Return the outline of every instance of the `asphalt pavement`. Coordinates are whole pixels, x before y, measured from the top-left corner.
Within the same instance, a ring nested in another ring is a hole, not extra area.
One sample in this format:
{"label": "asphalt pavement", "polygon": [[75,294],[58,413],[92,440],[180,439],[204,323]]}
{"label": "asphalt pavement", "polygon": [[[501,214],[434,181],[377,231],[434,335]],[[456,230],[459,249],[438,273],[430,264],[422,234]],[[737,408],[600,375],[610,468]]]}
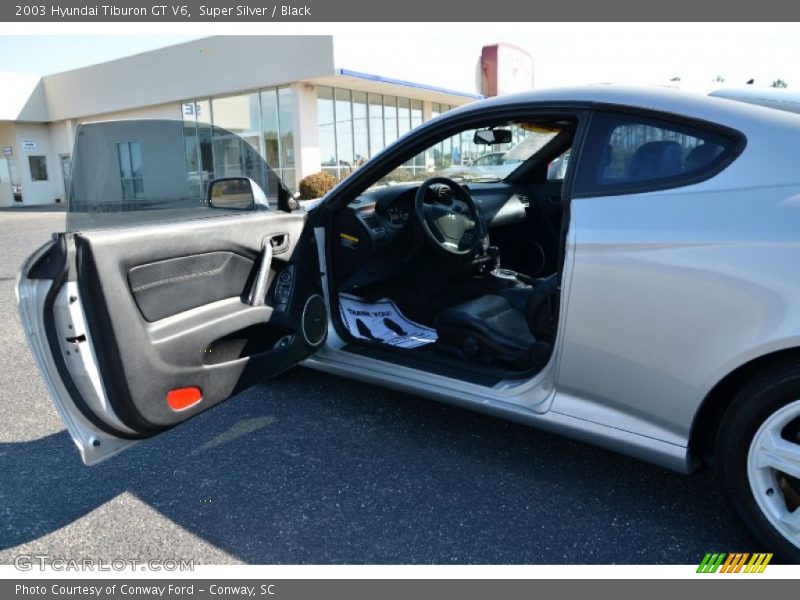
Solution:
{"label": "asphalt pavement", "polygon": [[697,564],[708,551],[748,551],[756,545],[723,502],[712,470],[687,477],[577,442],[412,396],[298,368],[237,396],[181,426],[94,467],[85,467],[49,400],[26,345],[16,311],[13,288],[15,273],[24,258],[64,225],[64,212],[0,210],[0,326],[4,341],[0,362],[0,563],[10,563],[18,554],[46,554],[68,559],[192,559],[197,564],[250,563],[458,564],[657,563]]}

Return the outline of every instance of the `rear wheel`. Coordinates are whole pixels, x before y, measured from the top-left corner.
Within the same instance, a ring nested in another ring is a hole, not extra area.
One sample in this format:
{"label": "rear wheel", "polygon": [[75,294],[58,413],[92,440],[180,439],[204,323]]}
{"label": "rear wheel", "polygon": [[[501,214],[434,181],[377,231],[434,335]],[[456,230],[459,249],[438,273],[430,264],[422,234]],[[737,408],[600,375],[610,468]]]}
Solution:
{"label": "rear wheel", "polygon": [[740,517],[764,545],[764,551],[773,552],[784,560],[800,564],[800,367],[791,365],[758,376],[749,382],[737,395],[722,421],[716,448],[717,463],[725,493]]}

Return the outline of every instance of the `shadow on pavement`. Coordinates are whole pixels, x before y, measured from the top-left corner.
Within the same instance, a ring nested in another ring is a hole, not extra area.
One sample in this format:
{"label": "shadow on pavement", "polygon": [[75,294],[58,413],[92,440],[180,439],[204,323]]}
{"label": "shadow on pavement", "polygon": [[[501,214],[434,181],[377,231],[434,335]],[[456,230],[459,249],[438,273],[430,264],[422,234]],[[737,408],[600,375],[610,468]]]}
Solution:
{"label": "shadow on pavement", "polygon": [[0,444],[0,549],[13,547],[65,526],[123,492],[130,492],[180,526],[245,562],[264,564],[289,563],[697,563],[707,550],[747,550],[753,543],[722,502],[713,474],[704,472],[691,478],[511,423],[299,368],[245,393],[184,425],[93,468],[85,468],[65,431],[32,442]]}

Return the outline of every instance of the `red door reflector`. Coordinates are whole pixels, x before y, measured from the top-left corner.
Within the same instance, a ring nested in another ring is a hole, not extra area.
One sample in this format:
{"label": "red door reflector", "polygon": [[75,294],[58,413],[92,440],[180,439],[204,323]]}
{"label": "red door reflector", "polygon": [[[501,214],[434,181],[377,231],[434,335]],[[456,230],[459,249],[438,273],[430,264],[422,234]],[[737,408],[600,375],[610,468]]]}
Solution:
{"label": "red door reflector", "polygon": [[202,399],[202,393],[200,389],[196,387],[184,387],[171,390],[167,393],[166,400],[169,407],[174,411],[181,411],[189,408],[199,403]]}

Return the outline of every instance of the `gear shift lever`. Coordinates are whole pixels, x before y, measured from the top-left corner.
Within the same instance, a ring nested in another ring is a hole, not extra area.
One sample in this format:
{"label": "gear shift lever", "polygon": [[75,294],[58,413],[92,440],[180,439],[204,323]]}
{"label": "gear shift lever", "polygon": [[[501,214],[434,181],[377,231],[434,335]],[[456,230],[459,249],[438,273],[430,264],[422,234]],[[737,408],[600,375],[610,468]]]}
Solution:
{"label": "gear shift lever", "polygon": [[500,268],[500,249],[496,246],[489,246],[487,249],[487,253],[490,257],[493,263],[493,267],[490,273],[493,276],[500,279],[511,280],[517,280],[517,272],[506,269]]}
{"label": "gear shift lever", "polygon": [[487,248],[487,253],[492,260],[493,270],[500,269],[500,249],[496,246],[492,245]]}
{"label": "gear shift lever", "polygon": [[500,249],[496,246],[489,246],[486,250],[492,261],[493,267],[490,273],[493,276],[500,279],[515,280],[528,285],[536,285],[537,281],[531,277],[509,269],[503,269],[500,265]]}

